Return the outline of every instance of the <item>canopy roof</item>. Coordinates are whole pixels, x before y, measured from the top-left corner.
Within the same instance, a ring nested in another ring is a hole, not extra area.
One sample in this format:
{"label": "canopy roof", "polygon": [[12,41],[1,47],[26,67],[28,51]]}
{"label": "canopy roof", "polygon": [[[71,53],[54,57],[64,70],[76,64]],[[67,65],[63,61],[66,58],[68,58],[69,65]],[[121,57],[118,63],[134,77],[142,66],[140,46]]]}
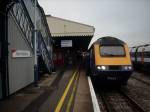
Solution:
{"label": "canopy roof", "polygon": [[82,35],[84,37],[88,36],[92,36],[94,35],[94,31],[95,31],[94,27],[89,25],[84,24],[72,21],[60,18],[51,16],[49,15],[45,16],[47,17],[47,21],[51,32],[52,37],[71,37],[69,38],[76,37],[80,37],[81,39]]}

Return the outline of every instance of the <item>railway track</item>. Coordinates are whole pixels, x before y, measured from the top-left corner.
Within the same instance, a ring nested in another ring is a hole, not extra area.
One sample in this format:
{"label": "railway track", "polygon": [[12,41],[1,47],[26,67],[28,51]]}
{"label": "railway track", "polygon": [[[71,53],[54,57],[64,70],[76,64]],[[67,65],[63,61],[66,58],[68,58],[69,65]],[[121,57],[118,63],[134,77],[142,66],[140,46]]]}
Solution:
{"label": "railway track", "polygon": [[114,90],[110,91],[102,90],[99,91],[99,96],[102,102],[104,107],[107,112],[146,112],[139,104],[125,93],[121,90],[120,89],[118,90]]}
{"label": "railway track", "polygon": [[134,76],[131,76],[131,78],[135,79],[149,86],[150,86],[150,83],[147,82],[142,79],[139,78]]}

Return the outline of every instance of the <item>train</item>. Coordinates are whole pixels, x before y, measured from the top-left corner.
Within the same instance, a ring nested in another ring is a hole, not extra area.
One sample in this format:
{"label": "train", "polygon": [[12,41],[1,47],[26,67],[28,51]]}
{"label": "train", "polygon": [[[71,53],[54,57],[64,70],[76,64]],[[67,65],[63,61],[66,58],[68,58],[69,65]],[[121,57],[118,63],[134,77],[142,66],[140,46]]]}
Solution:
{"label": "train", "polygon": [[100,82],[104,83],[108,82],[115,84],[126,85],[128,80],[131,75],[133,71],[132,63],[131,60],[130,56],[129,49],[126,43],[121,40],[114,37],[106,36],[107,37],[102,37],[98,39],[93,43],[89,49],[89,75]]}
{"label": "train", "polygon": [[150,44],[144,44],[146,45],[142,45],[133,47],[130,48],[130,52],[131,58],[133,65],[134,69],[138,70],[142,70],[150,72],[149,67],[150,69]]}

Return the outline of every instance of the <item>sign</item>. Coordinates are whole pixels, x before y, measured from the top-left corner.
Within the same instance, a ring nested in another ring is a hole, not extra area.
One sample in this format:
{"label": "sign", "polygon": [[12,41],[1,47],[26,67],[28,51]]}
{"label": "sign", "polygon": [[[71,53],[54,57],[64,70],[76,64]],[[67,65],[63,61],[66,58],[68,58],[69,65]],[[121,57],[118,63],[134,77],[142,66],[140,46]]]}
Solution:
{"label": "sign", "polygon": [[61,47],[72,47],[72,40],[61,40]]}
{"label": "sign", "polygon": [[26,50],[12,50],[12,56],[13,58],[17,58],[24,57],[22,58],[27,57],[31,57],[31,55],[30,51]]}

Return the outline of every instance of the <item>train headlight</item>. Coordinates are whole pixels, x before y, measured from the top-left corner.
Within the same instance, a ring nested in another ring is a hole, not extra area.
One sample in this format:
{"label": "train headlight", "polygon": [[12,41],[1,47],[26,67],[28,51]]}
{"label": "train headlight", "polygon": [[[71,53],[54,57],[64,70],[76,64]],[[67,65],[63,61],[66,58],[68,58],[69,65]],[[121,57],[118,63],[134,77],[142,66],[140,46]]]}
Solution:
{"label": "train headlight", "polygon": [[130,66],[125,66],[123,67],[125,71],[126,70],[132,70],[132,66],[128,65]]}
{"label": "train headlight", "polygon": [[128,66],[125,66],[124,69],[127,70],[128,70]]}
{"label": "train headlight", "polygon": [[96,67],[98,68],[96,69],[101,70],[101,67],[99,66]]}
{"label": "train headlight", "polygon": [[97,66],[97,69],[100,70],[106,70],[107,68],[107,66]]}
{"label": "train headlight", "polygon": [[102,70],[106,70],[106,67],[105,66],[101,66]]}
{"label": "train headlight", "polygon": [[129,66],[128,69],[131,70],[132,68],[132,66]]}

